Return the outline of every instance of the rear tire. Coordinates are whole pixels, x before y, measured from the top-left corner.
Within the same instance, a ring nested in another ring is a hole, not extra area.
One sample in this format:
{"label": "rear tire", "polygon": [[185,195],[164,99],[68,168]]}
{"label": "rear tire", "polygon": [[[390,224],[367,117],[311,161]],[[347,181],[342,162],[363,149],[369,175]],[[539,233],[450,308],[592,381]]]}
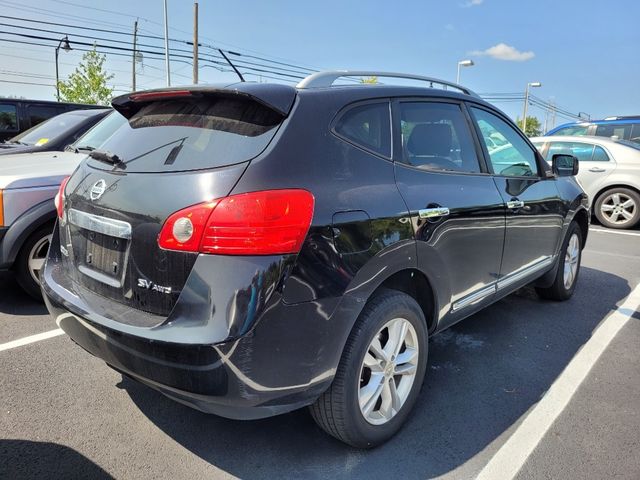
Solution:
{"label": "rear tire", "polygon": [[640,220],[640,196],[636,191],[625,188],[613,188],[601,194],[598,198],[595,207],[595,214],[599,222],[605,227],[619,229],[626,229],[633,228]]}
{"label": "rear tire", "polygon": [[48,225],[40,228],[29,237],[22,247],[15,261],[14,268],[17,282],[30,296],[39,301],[42,301],[42,297],[39,280],[39,271],[42,266],[47,255],[52,235],[53,225]]}
{"label": "rear tire", "polygon": [[580,267],[583,241],[582,238],[582,232],[579,226],[576,222],[572,222],[569,227],[568,231],[561,250],[557,272],[553,284],[547,288],[535,287],[539,296],[546,299],[560,301],[568,300],[573,294],[575,290],[578,278]]}
{"label": "rear tire", "polygon": [[426,369],[428,342],[428,332],[422,309],[412,297],[394,290],[385,290],[370,301],[365,307],[357,321],[347,342],[334,379],[330,387],[310,408],[311,414],[318,425],[329,434],[345,443],[358,448],[371,448],[381,444],[397,433],[409,415],[419,395]]}

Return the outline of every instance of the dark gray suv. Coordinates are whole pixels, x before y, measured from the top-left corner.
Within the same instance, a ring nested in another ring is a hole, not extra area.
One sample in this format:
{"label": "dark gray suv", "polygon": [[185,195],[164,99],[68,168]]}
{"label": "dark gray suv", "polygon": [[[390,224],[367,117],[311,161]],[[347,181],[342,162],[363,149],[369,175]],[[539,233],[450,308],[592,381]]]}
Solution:
{"label": "dark gray suv", "polygon": [[[426,370],[429,337],[533,281],[542,298],[564,301],[574,293],[589,222],[588,199],[573,177],[579,165],[573,156],[557,155],[550,169],[530,142],[506,116],[463,87],[430,78],[378,72],[325,72],[312,75],[296,86],[242,83],[137,92],[114,99],[113,107],[129,120],[63,184],[58,195],[58,221],[42,277],[47,306],[58,324],[76,343],[117,370],[182,403],[237,420],[265,417],[308,406],[318,425],[335,437],[358,448],[379,445],[399,430],[417,400]],[[426,87],[337,83],[342,77],[405,77],[426,83]]]}

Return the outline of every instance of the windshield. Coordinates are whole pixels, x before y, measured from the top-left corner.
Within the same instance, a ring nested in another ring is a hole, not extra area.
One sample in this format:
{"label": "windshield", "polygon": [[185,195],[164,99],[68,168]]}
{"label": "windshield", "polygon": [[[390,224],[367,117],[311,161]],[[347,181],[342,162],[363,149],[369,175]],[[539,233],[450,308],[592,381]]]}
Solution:
{"label": "windshield", "polygon": [[83,122],[87,120],[87,116],[75,114],[72,112],[67,112],[59,115],[47,120],[16,136],[9,140],[10,143],[17,143],[40,146],[45,144],[57,137],[65,134]]}
{"label": "windshield", "polygon": [[[243,97],[218,96],[214,97],[162,100],[145,105],[136,113],[99,148],[116,156],[122,161],[117,168],[123,168],[130,172],[161,172],[182,171],[212,168],[240,163],[252,159],[264,150],[275,134],[284,116],[259,103]],[[96,160],[90,160],[94,168],[112,168],[112,166]]]}
{"label": "windshield", "polygon": [[78,139],[71,147],[72,150],[86,150],[90,151],[100,147],[115,133],[117,129],[126,124],[127,120],[122,115],[117,112],[113,111]]}

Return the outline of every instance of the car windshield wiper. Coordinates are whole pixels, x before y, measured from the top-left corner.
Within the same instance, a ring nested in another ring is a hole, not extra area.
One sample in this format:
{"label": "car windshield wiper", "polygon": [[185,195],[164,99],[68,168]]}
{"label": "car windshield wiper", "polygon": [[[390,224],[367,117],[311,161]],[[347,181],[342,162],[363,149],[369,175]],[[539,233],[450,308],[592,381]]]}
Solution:
{"label": "car windshield wiper", "polygon": [[8,140],[4,143],[10,144],[27,145],[27,146],[31,144],[27,144],[27,143],[15,140]]}
{"label": "car windshield wiper", "polygon": [[122,168],[126,168],[125,162],[116,155],[110,152],[95,149],[89,152],[89,156],[96,160],[116,166],[120,166]]}

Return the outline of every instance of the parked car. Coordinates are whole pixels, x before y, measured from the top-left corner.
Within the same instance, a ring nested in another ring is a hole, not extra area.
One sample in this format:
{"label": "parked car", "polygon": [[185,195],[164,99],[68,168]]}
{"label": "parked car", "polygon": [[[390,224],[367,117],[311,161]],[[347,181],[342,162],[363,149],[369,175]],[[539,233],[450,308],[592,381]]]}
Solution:
{"label": "parked car", "polygon": [[560,136],[556,137],[540,137],[530,139],[550,163],[554,154],[568,154],[577,157],[580,162],[580,169],[577,178],[592,202],[592,209],[599,222],[606,227],[622,229],[634,228],[640,221],[640,145],[633,142],[586,136]]}
{"label": "parked car", "polygon": [[[574,293],[589,220],[587,197],[573,177],[578,163],[573,156],[557,155],[552,172],[534,146],[504,114],[463,87],[427,77],[403,76],[448,89],[385,85],[332,85],[342,76],[402,76],[376,72],[325,72],[312,75],[296,86],[250,83],[163,89],[119,96],[112,105],[129,120],[63,184],[58,195],[58,222],[41,279],[48,309],[59,326],[79,345],[115,369],[191,407],[231,418],[254,419],[278,414],[310,405],[315,421],[332,436],[357,447],[377,446],[399,430],[416,402],[426,371],[428,337],[534,281],[542,297],[563,301]],[[496,166],[480,132],[505,138],[513,152],[509,163]]]}
{"label": "parked car", "polygon": [[0,144],[0,155],[7,155],[11,154],[50,151],[62,151],[71,144],[112,111],[112,109],[101,109],[76,110],[62,114],[47,120],[28,130]]}
{"label": "parked car", "polygon": [[39,271],[43,263],[47,252],[56,215],[56,211],[53,200],[59,188],[60,183],[66,176],[70,175],[91,150],[100,146],[126,119],[114,111],[90,130],[65,152],[43,152],[9,155],[0,158],[0,270],[13,270],[20,285],[34,298],[42,299],[39,284]]}
{"label": "parked car", "polygon": [[31,128],[48,119],[69,111],[81,109],[104,108],[100,106],[94,105],[23,99],[18,99],[0,98],[0,142],[5,141]]}
{"label": "parked car", "polygon": [[608,117],[602,120],[597,120],[586,122],[574,122],[561,125],[549,131],[545,136],[582,136],[586,135],[604,137],[614,137],[618,139],[631,141],[635,143],[640,143],[640,116],[616,116],[612,117]]}

